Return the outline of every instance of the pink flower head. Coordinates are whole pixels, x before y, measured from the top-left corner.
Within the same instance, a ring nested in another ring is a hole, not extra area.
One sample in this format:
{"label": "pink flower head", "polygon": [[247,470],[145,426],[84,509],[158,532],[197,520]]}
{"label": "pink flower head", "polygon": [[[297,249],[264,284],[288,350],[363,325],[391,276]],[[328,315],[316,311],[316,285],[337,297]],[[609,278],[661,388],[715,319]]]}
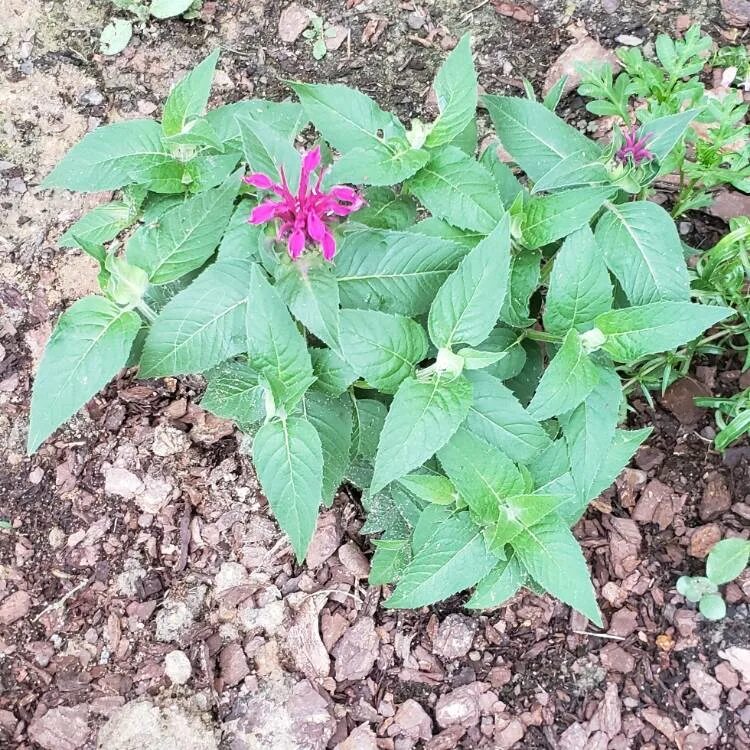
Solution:
{"label": "pink flower head", "polygon": [[251,211],[249,222],[256,225],[280,219],[277,238],[286,240],[289,254],[294,261],[303,253],[308,244],[317,245],[328,262],[335,256],[336,244],[330,227],[335,217],[344,217],[360,209],[365,202],[355,189],[344,186],[335,186],[326,192],[321,189],[324,170],[320,171],[315,183],[311,185],[311,178],[321,163],[321,152],[318,146],[303,155],[300,174],[299,187],[296,195],[290,190],[283,168],[280,168],[281,184],[276,183],[265,173],[254,173],[245,177],[243,181],[261,190],[273,191],[279,198],[265,200]]}
{"label": "pink flower head", "polygon": [[624,145],[616,152],[616,158],[620,163],[624,164],[630,161],[636,166],[653,158],[653,155],[646,147],[649,141],[653,137],[653,133],[648,133],[642,137],[638,137],[638,131],[635,127],[631,127],[627,133],[624,133]]}

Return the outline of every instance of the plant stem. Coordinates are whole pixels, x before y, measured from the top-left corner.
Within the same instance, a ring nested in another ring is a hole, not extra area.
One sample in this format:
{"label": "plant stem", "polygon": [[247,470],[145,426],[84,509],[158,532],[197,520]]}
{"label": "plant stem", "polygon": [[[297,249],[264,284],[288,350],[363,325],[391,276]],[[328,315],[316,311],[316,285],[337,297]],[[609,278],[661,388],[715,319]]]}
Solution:
{"label": "plant stem", "polygon": [[562,343],[563,337],[546,332],[533,329],[526,329],[523,334],[525,338],[538,341],[554,343]]}
{"label": "plant stem", "polygon": [[157,317],[157,313],[155,313],[145,301],[141,299],[136,303],[135,308],[146,320],[150,324],[154,322]]}

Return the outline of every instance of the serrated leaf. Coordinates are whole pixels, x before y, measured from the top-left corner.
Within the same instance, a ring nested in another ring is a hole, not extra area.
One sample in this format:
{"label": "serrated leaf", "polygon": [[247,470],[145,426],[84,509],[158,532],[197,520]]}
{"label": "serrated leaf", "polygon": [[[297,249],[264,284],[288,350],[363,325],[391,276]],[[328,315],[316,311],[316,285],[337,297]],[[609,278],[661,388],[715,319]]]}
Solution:
{"label": "serrated leaf", "polygon": [[534,322],[529,316],[529,305],[532,296],[538,288],[540,277],[541,252],[537,250],[524,249],[512,256],[510,282],[507,295],[500,314],[500,319],[505,323],[514,327],[526,327]]}
{"label": "serrated leaf", "polygon": [[318,84],[290,83],[291,87],[297,94],[307,115],[324,138],[339,151],[344,153],[352,149],[375,147],[383,143],[384,139],[397,135],[404,136],[404,128],[392,114],[384,112],[370,97],[358,91],[339,84]]}
{"label": "serrated leaf", "polygon": [[298,187],[301,162],[300,155],[292,144],[279,133],[269,126],[261,122],[246,117],[237,122],[244,155],[251,172],[260,172],[267,175],[277,182],[281,181],[282,168],[291,190],[296,191]]}
{"label": "serrated leaf", "polygon": [[426,166],[409,180],[409,188],[432,215],[442,219],[459,228],[477,231],[488,234],[496,227],[502,216],[502,206],[493,177],[479,163],[456,147],[447,146],[434,154]]}
{"label": "serrated leaf", "polygon": [[180,15],[190,9],[195,0],[152,0],[148,10],[154,17],[164,19]]}
{"label": "serrated leaf", "polygon": [[170,161],[171,157],[162,149],[161,130],[157,122],[147,119],[135,119],[103,126],[85,135],[81,141],[71,148],[44,181],[41,187],[48,188],[55,187],[84,192],[93,192],[116,189],[135,181],[134,176],[148,169]]}
{"label": "serrated leaf", "polygon": [[34,380],[28,441],[28,450],[31,454],[64,422],[72,416],[90,399],[109,382],[116,373],[125,365],[133,343],[141,327],[141,320],[137,313],[122,309],[103,297],[91,296],[77,301],[61,315],[46,346]]}
{"label": "serrated leaf", "polygon": [[504,356],[486,369],[487,373],[501,380],[509,379],[518,375],[522,370],[526,360],[526,353],[521,343],[519,332],[499,325],[490,334],[479,346],[482,351],[498,352]]}
{"label": "serrated leaf", "polygon": [[455,243],[408,232],[396,232],[368,229],[349,233],[344,238],[336,257],[335,272],[338,277],[341,302],[344,307],[372,309],[410,316],[415,316],[427,312],[438,290],[466,253],[466,249]]}
{"label": "serrated leaf", "polygon": [[613,293],[612,286],[607,268],[602,257],[602,252],[589,227],[585,226],[568,236],[555,257],[546,298],[543,318],[545,331],[555,334],[563,334],[572,328],[582,332],[588,330],[597,316],[612,308]]}
{"label": "serrated leaf", "polygon": [[473,249],[480,242],[484,239],[486,235],[480,232],[464,230],[460,229],[437,217],[429,217],[406,229],[410,232],[450,241],[463,247],[467,251]]}
{"label": "serrated leaf", "polygon": [[393,582],[399,578],[410,560],[410,548],[408,540],[374,540],[375,552],[371,560],[371,567],[368,581],[371,586],[382,585]]}
{"label": "serrated leaf", "polygon": [[359,310],[341,310],[341,350],[344,358],[356,373],[373,386],[386,393],[395,393],[402,382],[414,373],[415,366],[427,355],[428,343],[423,327],[409,318],[375,311]]}
{"label": "serrated leaf", "polygon": [[647,149],[658,161],[664,161],[686,131],[691,122],[700,114],[701,110],[694,108],[675,114],[653,119],[641,126],[638,133],[639,139],[648,136]]}
{"label": "serrated leaf", "polygon": [[384,606],[391,608],[415,608],[444,599],[475,584],[479,580],[489,573],[497,561],[496,557],[487,551],[480,528],[473,523],[468,513],[456,513],[439,526],[429,542],[419,550],[403,572],[396,588]]}
{"label": "serrated leaf", "polygon": [[457,498],[459,493],[448,478],[439,474],[421,473],[413,473],[400,478],[399,483],[422,500],[439,505],[451,505]]}
{"label": "serrated leaf", "polygon": [[339,293],[337,279],[330,264],[323,261],[321,257],[302,258],[295,262],[283,262],[276,268],[276,288],[294,316],[312,333],[335,350],[339,348]]}
{"label": "serrated leaf", "polygon": [[559,522],[557,514],[567,501],[567,496],[535,493],[510,497],[505,499],[499,508],[499,514],[493,528],[489,529],[488,542],[489,548],[497,554],[502,555],[507,544],[511,544],[521,534],[533,535],[535,527],[551,516],[555,522]]}
{"label": "serrated leaf", "polygon": [[403,230],[413,224],[416,218],[416,205],[413,198],[408,195],[396,193],[393,189],[384,187],[370,187],[364,194],[367,205],[360,209],[356,216],[357,222],[374,228],[398,230]]}
{"label": "serrated leaf", "polygon": [[81,247],[81,243],[103,244],[113,239],[133,222],[135,215],[129,206],[121,201],[112,201],[112,202],[95,207],[78,220],[63,234],[58,243],[62,247]]}
{"label": "serrated leaf", "polygon": [[472,389],[468,381],[460,376],[453,378],[445,374],[439,374],[426,379],[409,378],[402,382],[393,399],[380,436],[371,488],[375,492],[419,466],[445,445],[465,418],[471,403]]}
{"label": "serrated leaf", "polygon": [[484,96],[482,100],[488,110],[502,144],[515,161],[532,180],[539,180],[562,160],[575,154],[581,154],[581,163],[586,163],[600,159],[601,148],[538,102],[513,97],[493,96]]}
{"label": "serrated leaf", "polygon": [[457,351],[457,355],[463,360],[463,366],[465,370],[477,370],[484,369],[495,364],[500,360],[507,356],[508,352],[503,352],[485,351],[468,347],[463,347]]}
{"label": "serrated leaf", "polygon": [[314,379],[310,357],[305,340],[299,331],[280,296],[267,280],[263,272],[257,264],[251,264],[246,307],[247,350],[249,363],[268,380],[277,407],[282,406],[288,411],[299,401]]}
{"label": "serrated leaf", "polygon": [[348,394],[333,398],[315,390],[311,390],[306,393],[303,403],[305,415],[316,430],[321,442],[323,461],[323,473],[322,498],[325,505],[330,506],[348,468],[352,437],[353,420],[352,415],[352,402]]}
{"label": "serrated leaf", "polygon": [[252,200],[244,199],[239,202],[234,210],[223,235],[217,251],[217,261],[234,259],[248,261],[257,259],[260,236],[264,230],[263,225],[251,225],[248,220],[253,206]]}
{"label": "serrated leaf", "polygon": [[245,361],[228,360],[206,375],[207,385],[201,401],[202,407],[219,417],[232,420],[242,427],[251,425],[263,418],[264,414],[263,392],[265,388],[259,382],[257,373],[253,371]]}
{"label": "serrated leaf", "polygon": [[465,605],[468,609],[489,609],[500,605],[510,598],[526,583],[527,575],[525,570],[518,561],[515,551],[508,555],[508,559],[499,561],[489,574],[479,581],[474,592]]}
{"label": "serrated leaf", "polygon": [[428,326],[431,340],[437,348],[449,348],[458,343],[477,345],[487,338],[496,323],[506,295],[510,276],[511,250],[509,217],[506,213],[501,221],[489,235],[464,257],[458,268],[441,286],[430,308]]}
{"label": "serrated leaf", "polygon": [[577,332],[573,329],[566,336],[562,345],[549,364],[528,407],[529,414],[534,418],[541,421],[574,409],[589,395],[600,379],[600,372],[584,350]]}
{"label": "serrated leaf", "polygon": [[732,308],[683,302],[656,302],[640,306],[613,310],[599,315],[594,323],[607,337],[602,347],[616,362],[631,362],[647,355],[670,350],[689,342],[716,323],[736,313]]}
{"label": "serrated leaf", "polygon": [[606,199],[612,195],[613,189],[606,187],[579,187],[548,195],[532,197],[525,206],[521,230],[524,242],[529,248],[536,249],[568,235],[585,225],[604,203]]}
{"label": "serrated leaf", "polygon": [[477,78],[472,58],[470,37],[466,33],[446,59],[437,74],[434,85],[438,108],[440,113],[426,138],[425,145],[430,148],[442,146],[454,141],[474,119],[477,103]]}
{"label": "serrated leaf", "polygon": [[606,165],[600,161],[586,161],[584,156],[580,151],[566,157],[536,181],[531,192],[536,193],[575,187],[610,185],[612,181]]}
{"label": "serrated leaf", "polygon": [[423,504],[413,495],[405,489],[397,485],[393,485],[382,491],[374,494],[366,493],[362,495],[362,501],[367,517],[365,523],[362,527],[361,532],[367,534],[382,532],[386,538],[403,538],[409,536],[423,513]]}
{"label": "serrated leaf", "polygon": [[372,399],[353,398],[354,416],[352,447],[352,458],[358,457],[373,462],[376,456],[380,434],[384,425],[388,409],[383,402]]}
{"label": "serrated leaf", "polygon": [[688,274],[680,240],[674,222],[664,209],[651,201],[636,201],[618,205],[608,204],[607,209],[596,224],[595,234],[609,268],[618,280],[631,304],[641,305],[659,301],[688,301],[690,296]]}
{"label": "serrated leaf", "polygon": [[494,180],[503,205],[507,207],[512,206],[517,197],[525,192],[523,186],[517,180],[510,167],[501,160],[498,151],[498,142],[493,140],[484,151],[478,162],[490,173]]}
{"label": "serrated leaf", "polygon": [[578,543],[568,528],[557,520],[548,520],[515,538],[513,545],[521,564],[533,579],[548,592],[590,619],[597,626],[602,627],[602,621],[587,566]]}
{"label": "serrated leaf", "polygon": [[739,576],[747,566],[750,555],[750,542],[740,538],[728,538],[720,541],[713,546],[709,552],[706,564],[706,574],[709,580],[718,585],[730,582]]}
{"label": "serrated leaf", "polygon": [[400,147],[400,144],[382,143],[378,142],[371,145],[350,150],[334,163],[333,167],[326,179],[326,184],[330,185],[344,183],[379,186],[389,186],[403,181],[411,177],[427,163],[429,156],[426,150]]}
{"label": "serrated leaf", "polygon": [[314,427],[302,417],[290,416],[283,420],[276,419],[265,423],[256,434],[253,444],[253,461],[262,487],[276,519],[290,538],[298,561],[303,561],[314,531],[321,499],[323,475],[323,457],[320,438]]}
{"label": "serrated leaf", "polygon": [[498,519],[499,508],[507,498],[524,493],[528,489],[525,479],[516,465],[503,453],[462,426],[438,452],[438,458],[445,472],[454,484],[473,513],[484,524],[493,522]]}
{"label": "serrated leaf", "polygon": [[127,246],[127,261],[147,271],[151,284],[162,284],[170,282],[200,267],[214,252],[233,212],[233,202],[241,186],[239,179],[230,178],[224,185],[201,193],[170,210],[154,225],[143,226],[132,236]]}
{"label": "serrated leaf", "polygon": [[504,453],[512,460],[522,463],[527,463],[550,445],[550,439],[546,432],[538,422],[530,416],[513,394],[502,382],[487,372],[467,372],[467,378],[472,384],[474,391],[474,398],[465,424],[465,428]]}
{"label": "serrated leaf", "polygon": [[300,103],[288,101],[277,102],[264,100],[245,99],[231,104],[227,104],[208,111],[206,118],[225,145],[230,141],[234,141],[238,143],[240,138],[238,121],[248,118],[266,125],[292,143],[299,132],[306,126],[307,122]]}
{"label": "serrated leaf", "polygon": [[310,348],[310,352],[313,368],[313,372],[316,377],[316,387],[331,396],[337,396],[345,392],[358,376],[340,356],[330,349],[326,348]]}
{"label": "serrated leaf", "polygon": [[[196,66],[172,88],[165,102],[162,117],[162,132],[168,137],[182,133],[190,122],[197,119],[204,114],[209,97],[215,69],[220,50],[216,49]],[[180,9],[178,13],[184,12]]]}
{"label": "serrated leaf", "polygon": [[232,150],[227,153],[215,154],[200,153],[192,158],[186,165],[186,173],[192,180],[189,184],[189,188],[192,193],[202,192],[222,184],[236,169],[242,158],[240,152]]}

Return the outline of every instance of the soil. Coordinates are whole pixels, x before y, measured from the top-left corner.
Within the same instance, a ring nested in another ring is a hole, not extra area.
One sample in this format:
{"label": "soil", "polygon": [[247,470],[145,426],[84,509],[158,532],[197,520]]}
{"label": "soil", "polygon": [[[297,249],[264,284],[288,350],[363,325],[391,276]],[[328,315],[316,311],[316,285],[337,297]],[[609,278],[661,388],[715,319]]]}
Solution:
{"label": "soil", "polygon": [[[584,31],[611,49],[622,34],[639,37],[648,50],[658,32],[685,28],[687,16],[721,39],[747,42],[747,32],[730,27],[717,3],[638,0],[499,2],[322,0],[307,7],[348,32],[342,46],[317,63],[304,39],[284,44],[277,29],[284,4],[265,0],[204,1],[198,19],[155,22],[138,28],[127,50],[112,58],[98,54],[98,34],[115,12],[109,2],[81,0],[6,0],[0,32],[0,209],[0,511],[0,747],[53,749],[146,747],[166,750],[186,741],[178,727],[190,726],[191,747],[245,749],[537,748],[582,749],[750,747],[750,667],[738,661],[750,646],[750,573],[726,587],[727,619],[709,624],[674,590],[677,576],[702,572],[707,545],[728,534],[747,535],[750,516],[750,446],[742,443],[721,457],[710,449],[712,415],[689,410],[691,387],[721,393],[736,389],[740,365],[732,359],[701,363],[690,383],[666,395],[653,410],[639,398],[632,399],[631,426],[654,425],[654,433],[633,464],[594,504],[576,530],[593,571],[606,624],[601,633],[560,603],[525,592],[495,611],[478,614],[462,610],[460,598],[416,612],[390,612],[378,606],[385,593],[366,584],[368,540],[360,535],[360,506],[345,490],[321,522],[307,566],[299,567],[271,518],[237,433],[196,406],[202,384],[193,379],[140,381],[126,371],[31,459],[24,450],[32,371],[57,315],[71,301],[96,288],[96,270],[89,258],[55,245],[62,232],[87,209],[110,196],[41,192],[40,180],[79,137],[99,123],[155,115],[171,84],[218,44],[223,47],[213,104],[249,97],[283,98],[285,78],[340,82],[359,87],[407,120],[433,111],[428,89],[438,63],[465,30],[474,36],[480,83],[487,91],[518,91],[524,76],[540,86],[550,65]],[[717,220],[694,216],[689,230],[693,246],[716,239]],[[574,93],[563,102],[561,113],[578,124],[584,114]]]}

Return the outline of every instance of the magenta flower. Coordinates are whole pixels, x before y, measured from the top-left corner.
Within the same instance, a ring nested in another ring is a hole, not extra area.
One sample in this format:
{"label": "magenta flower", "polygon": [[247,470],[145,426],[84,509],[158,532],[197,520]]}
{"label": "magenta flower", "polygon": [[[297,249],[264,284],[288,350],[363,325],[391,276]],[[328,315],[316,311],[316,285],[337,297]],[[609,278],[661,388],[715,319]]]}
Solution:
{"label": "magenta flower", "polygon": [[360,209],[366,201],[353,189],[345,186],[336,186],[325,192],[320,189],[325,170],[321,170],[314,185],[310,186],[310,179],[321,162],[320,148],[316,147],[303,156],[298,190],[295,196],[289,188],[283,168],[280,168],[281,184],[276,183],[265,173],[254,173],[245,177],[245,182],[261,190],[273,191],[279,200],[266,200],[252,210],[249,223],[256,225],[279,219],[280,223],[277,233],[277,240],[286,239],[289,254],[293,260],[298,259],[309,243],[320,247],[324,258],[328,261],[332,260],[336,251],[336,243],[329,226],[336,217],[344,217]]}
{"label": "magenta flower", "polygon": [[623,135],[625,140],[623,146],[616,152],[616,158],[620,163],[624,164],[630,161],[636,166],[645,161],[649,161],[653,158],[653,154],[646,148],[649,140],[651,140],[653,133],[648,133],[644,136],[639,138],[638,131],[635,127],[631,127],[629,131]]}

